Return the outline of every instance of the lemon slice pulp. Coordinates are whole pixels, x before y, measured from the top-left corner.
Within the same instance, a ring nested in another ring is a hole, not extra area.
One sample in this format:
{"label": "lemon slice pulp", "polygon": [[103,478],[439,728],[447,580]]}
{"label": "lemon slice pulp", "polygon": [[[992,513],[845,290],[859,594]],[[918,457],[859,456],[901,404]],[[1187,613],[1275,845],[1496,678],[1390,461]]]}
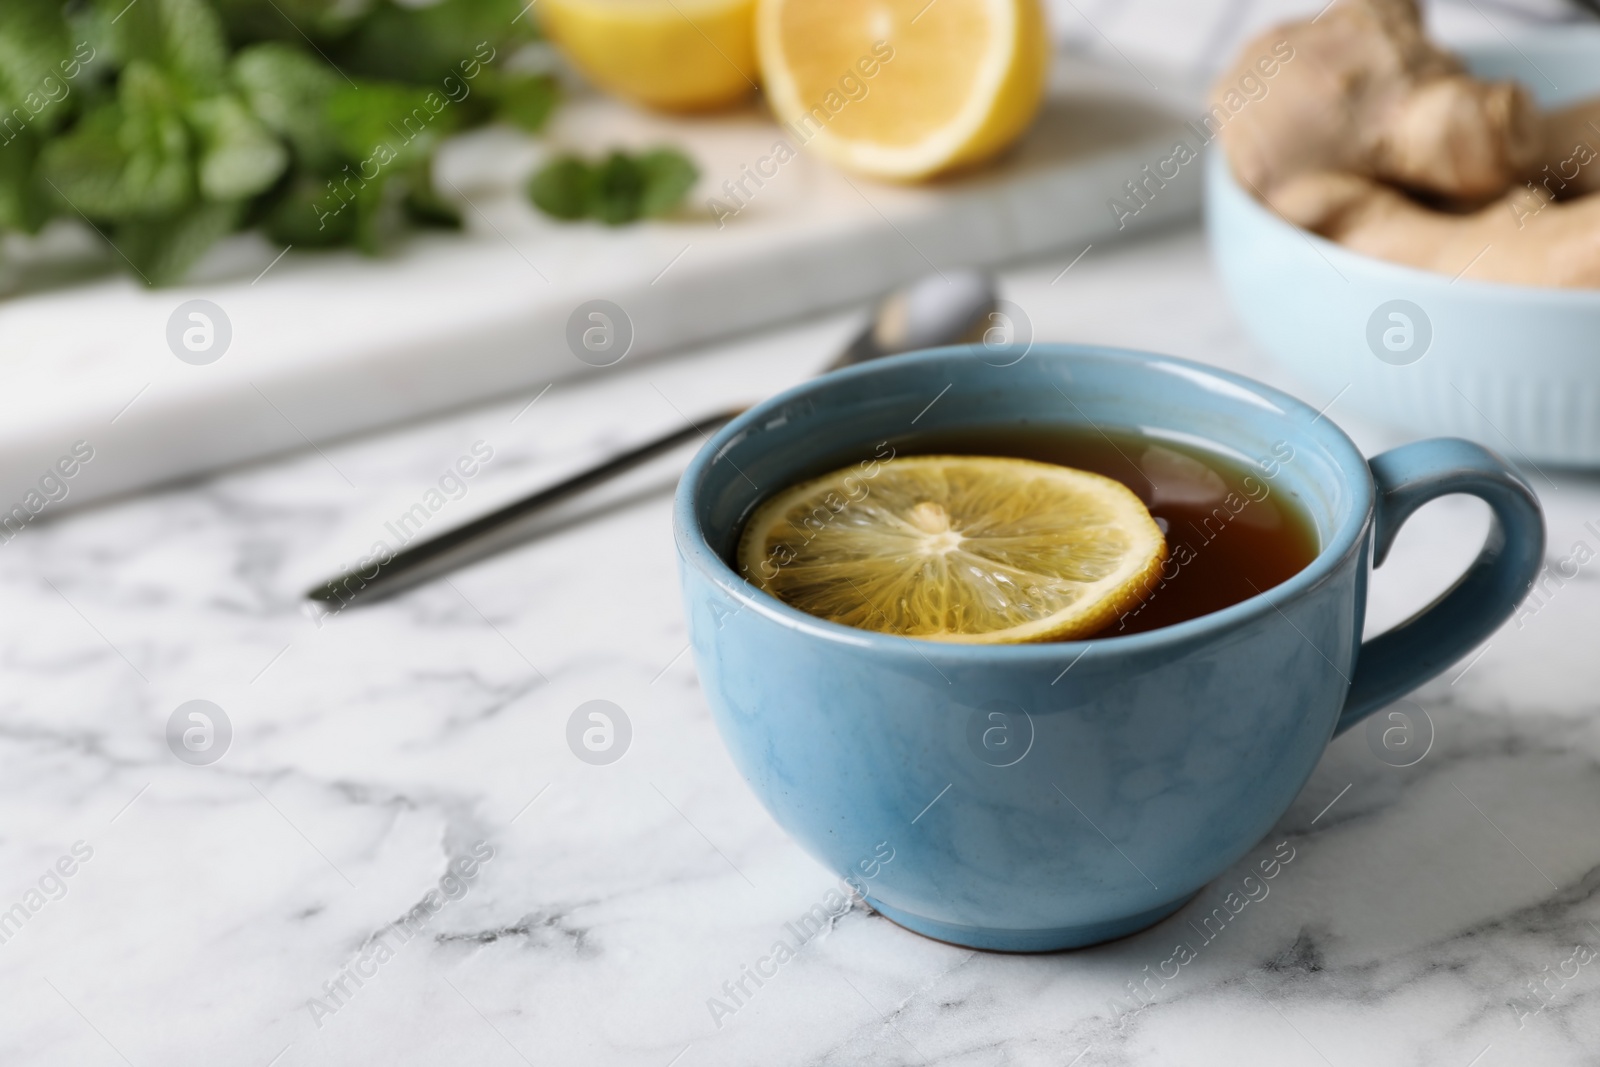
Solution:
{"label": "lemon slice pulp", "polygon": [[886,179],[913,180],[983,160],[1008,146],[1029,125],[1043,98],[1051,51],[1040,0],[768,0],[760,0],[757,10],[757,46],[769,102],[793,135],[841,166]]}
{"label": "lemon slice pulp", "polygon": [[1167,550],[1162,533],[1139,498],[1123,484],[1093,473],[1029,460],[974,456],[912,456],[851,467],[793,486],[761,505],[748,521],[738,547],[737,564],[747,579],[793,607],[834,622],[880,632],[947,642],[1012,643],[1070,639],[1092,635],[1145,598],[1156,587]]}

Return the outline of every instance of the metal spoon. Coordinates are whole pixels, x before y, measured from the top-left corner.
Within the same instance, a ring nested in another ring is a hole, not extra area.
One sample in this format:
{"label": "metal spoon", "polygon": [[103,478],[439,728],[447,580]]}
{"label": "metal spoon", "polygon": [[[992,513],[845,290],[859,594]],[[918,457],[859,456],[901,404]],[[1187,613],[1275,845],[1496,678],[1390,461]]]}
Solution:
{"label": "metal spoon", "polygon": [[[747,409],[739,407],[712,414],[431,539],[408,546],[372,571],[351,570],[309,589],[305,596],[327,612],[378,600],[533,538],[524,528],[529,518],[698,437],[704,439]],[[991,278],[977,272],[953,272],[927,277],[889,294],[879,305],[870,324],[820,373],[918,349],[980,339],[997,305]]]}

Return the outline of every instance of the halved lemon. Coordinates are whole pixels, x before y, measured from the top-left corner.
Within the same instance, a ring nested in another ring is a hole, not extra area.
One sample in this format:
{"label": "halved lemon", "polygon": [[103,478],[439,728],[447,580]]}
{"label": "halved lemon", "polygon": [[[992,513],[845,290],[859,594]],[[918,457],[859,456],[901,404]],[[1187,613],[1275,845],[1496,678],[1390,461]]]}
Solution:
{"label": "halved lemon", "polygon": [[738,548],[737,563],[748,580],[792,606],[830,621],[875,631],[948,642],[1013,643],[1071,639],[1091,635],[1143,600],[1156,587],[1167,550],[1164,537],[1141,500],[1123,484],[1094,473],[1021,459],[967,456],[917,456],[862,463],[794,486],[761,505],[747,523]]}
{"label": "halved lemon", "polygon": [[597,86],[616,95],[655,108],[678,111],[706,110],[727,106],[749,95],[757,85],[757,64],[754,39],[754,0],[540,0],[536,7],[544,29],[567,58]]}
{"label": "halved lemon", "polygon": [[795,138],[844,167],[878,177],[911,181],[989,158],[1011,144],[1030,124],[1044,96],[1051,49],[1040,0],[760,0],[757,12],[757,44],[770,105]]}

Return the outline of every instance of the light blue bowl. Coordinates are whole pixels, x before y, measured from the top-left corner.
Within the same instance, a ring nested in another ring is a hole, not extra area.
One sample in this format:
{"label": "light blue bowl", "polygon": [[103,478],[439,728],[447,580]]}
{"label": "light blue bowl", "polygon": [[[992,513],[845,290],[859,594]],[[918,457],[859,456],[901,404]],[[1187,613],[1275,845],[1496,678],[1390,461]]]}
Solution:
{"label": "light blue bowl", "polygon": [[[757,406],[716,434],[681,479],[673,521],[697,672],[727,748],[757,797],[794,838],[897,923],[942,940],[990,949],[1047,950],[1111,939],[1160,920],[1249,851],[1290,805],[1333,736],[1447,667],[1510,616],[1542,562],[1544,534],[1536,497],[1500,458],[1465,440],[1420,441],[1367,462],[1332,421],[1300,402],[1253,381],[1169,357],[1080,346],[1037,346],[1032,350],[947,349],[870,363],[807,383]],[[1135,429],[1157,439],[1206,442],[1252,467],[1259,483],[1306,514],[1321,548],[1309,567],[1279,586],[1224,610],[1143,634],[1041,645],[975,646],[918,640],[842,627],[802,613],[752,587],[728,564],[747,516],[765,498],[806,477],[856,463],[870,494],[874,463],[907,434],[1022,425]],[[1489,501],[1496,521],[1479,560],[1451,593],[1414,621],[1361,645],[1368,562],[1381,562],[1401,522],[1426,500],[1464,491]]]}
{"label": "light blue bowl", "polygon": [[[1524,462],[1600,465],[1600,292],[1506,285],[1451,278],[1360,255],[1288,224],[1255,200],[1233,178],[1219,144],[1207,159],[1207,222],[1212,253],[1236,312],[1260,346],[1316,389],[1318,402],[1339,397],[1336,407],[1424,435],[1449,434],[1474,439]],[[1521,81],[1546,105],[1600,94],[1600,27],[1578,27],[1467,53],[1468,62],[1480,75]]]}

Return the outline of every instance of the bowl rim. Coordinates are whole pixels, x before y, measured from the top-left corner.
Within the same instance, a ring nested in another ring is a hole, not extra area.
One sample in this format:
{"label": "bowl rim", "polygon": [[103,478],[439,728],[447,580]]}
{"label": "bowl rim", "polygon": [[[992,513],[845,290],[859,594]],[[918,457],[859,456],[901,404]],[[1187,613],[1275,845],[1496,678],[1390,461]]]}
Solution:
{"label": "bowl rim", "polygon": [[[1359,253],[1315,233],[1292,224],[1244,190],[1235,177],[1224,152],[1219,147],[1207,162],[1207,181],[1213,184],[1210,198],[1227,197],[1227,209],[1247,215],[1250,224],[1281,241],[1302,240],[1343,278],[1345,270],[1360,275],[1361,281],[1394,289],[1427,290],[1440,293],[1449,292],[1454,299],[1531,302],[1587,309],[1600,309],[1600,289],[1570,288],[1490,281],[1460,277],[1453,279],[1443,273],[1410,266]],[[1207,222],[1213,241],[1229,239],[1217,231],[1215,211],[1208,212]]]}
{"label": "bowl rim", "polygon": [[1036,343],[1024,348],[1024,356],[1066,361],[1085,357],[1145,369],[1171,368],[1193,383],[1196,375],[1212,378],[1228,389],[1241,389],[1276,406],[1283,421],[1293,420],[1295,443],[1310,439],[1333,458],[1353,494],[1342,518],[1336,515],[1334,529],[1311,562],[1289,579],[1231,606],[1175,624],[1137,634],[1029,644],[985,645],[945,642],[871,631],[831,622],[796,609],[747,582],[713,549],[696,518],[697,505],[712,466],[733,440],[818,388],[921,365],[934,365],[995,352],[975,345],[941,347],[872,361],[803,381],[750,408],[711,437],[696,454],[679,481],[673,508],[674,539],[682,565],[691,566],[706,580],[747,609],[784,628],[828,642],[864,648],[885,655],[908,653],[958,664],[1055,664],[1070,655],[1072,664],[1097,647],[1112,655],[1178,652],[1282,611],[1280,605],[1307,596],[1334,578],[1351,554],[1367,544],[1376,497],[1366,458],[1344,431],[1305,402],[1249,377],[1190,360],[1138,350],[1086,344]]}
{"label": "bowl rim", "polygon": [[[1426,270],[1357,252],[1292,223],[1245,191],[1229,164],[1225,148],[1215,141],[1206,161],[1206,177],[1211,197],[1226,196],[1232,208],[1247,215],[1254,225],[1281,238],[1301,238],[1342,277],[1342,267],[1368,275],[1364,280],[1389,286],[1406,285],[1420,289],[1447,290],[1467,300],[1533,301],[1580,308],[1600,308],[1600,289],[1556,287],[1445,276],[1442,272]],[[1514,40],[1501,43],[1481,43],[1455,49],[1470,67],[1486,58],[1509,61],[1514,58],[1526,58],[1526,51],[1549,54],[1559,51],[1567,54],[1593,49],[1600,66],[1600,24],[1527,31]],[[1215,213],[1207,211],[1207,228],[1218,238],[1211,224]]]}

